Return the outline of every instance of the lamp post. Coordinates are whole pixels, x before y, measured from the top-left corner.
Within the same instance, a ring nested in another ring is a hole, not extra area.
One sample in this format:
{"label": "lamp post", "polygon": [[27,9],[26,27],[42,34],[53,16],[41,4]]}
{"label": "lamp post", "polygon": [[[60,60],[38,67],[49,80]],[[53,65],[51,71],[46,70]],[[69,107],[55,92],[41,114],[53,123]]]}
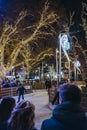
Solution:
{"label": "lamp post", "polygon": [[[70,59],[68,55],[67,50],[71,49],[70,48],[70,43],[68,41],[68,36],[64,33],[60,33],[58,37],[59,41],[59,44],[57,42],[56,55],[56,70],[57,82],[57,86],[58,88],[58,83],[61,82],[61,76],[62,78],[61,71],[61,63],[62,59],[61,61],[62,53],[62,49],[68,61],[68,65],[69,77],[69,81],[70,79]],[[59,45],[59,47],[57,46]],[[59,48],[59,50],[57,49]],[[58,54],[58,52],[59,52],[59,53]]]}
{"label": "lamp post", "polygon": [[[13,88],[11,83],[11,96],[13,96]],[[11,76],[13,76],[13,71],[12,71],[14,67],[12,65],[11,70]]]}
{"label": "lamp post", "polygon": [[59,83],[61,80],[61,55],[62,43],[62,37],[61,39],[62,34],[60,34],[59,37]]}
{"label": "lamp post", "polygon": [[75,82],[78,81],[78,70],[81,70],[79,68],[81,65],[79,61],[77,59],[74,63],[74,70],[75,78]]}
{"label": "lamp post", "polygon": [[69,66],[68,71],[69,69],[69,81],[70,79],[70,59],[68,55],[67,50],[71,49],[70,48],[70,43],[68,41],[68,36],[64,33],[60,33],[59,38],[59,81],[61,81],[61,49],[63,49],[63,51],[68,61]]}
{"label": "lamp post", "polygon": [[42,77],[41,77],[44,82],[44,66],[42,61],[42,67],[41,74],[42,72]]}
{"label": "lamp post", "polygon": [[57,82],[57,88],[58,86],[58,48],[56,48],[56,70]]}

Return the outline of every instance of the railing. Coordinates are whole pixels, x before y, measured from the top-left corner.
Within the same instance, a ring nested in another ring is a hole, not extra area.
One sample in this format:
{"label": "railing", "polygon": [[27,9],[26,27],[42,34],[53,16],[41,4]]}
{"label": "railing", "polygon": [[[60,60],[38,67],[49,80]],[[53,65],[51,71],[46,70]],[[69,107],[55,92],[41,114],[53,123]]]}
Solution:
{"label": "railing", "polygon": [[[1,86],[0,91],[0,96],[1,98],[7,96],[17,96],[18,95],[16,91],[17,89],[17,87],[14,87],[10,88],[12,87],[8,88],[2,88]],[[28,94],[32,92],[32,90],[29,86],[28,88],[27,86],[25,94]],[[11,91],[12,88],[12,93]]]}

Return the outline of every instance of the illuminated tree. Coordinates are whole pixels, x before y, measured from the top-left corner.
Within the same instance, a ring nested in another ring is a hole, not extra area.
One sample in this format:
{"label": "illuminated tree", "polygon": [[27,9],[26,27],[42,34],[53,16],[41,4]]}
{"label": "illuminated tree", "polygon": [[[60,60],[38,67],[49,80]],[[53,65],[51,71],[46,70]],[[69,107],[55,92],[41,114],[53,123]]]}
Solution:
{"label": "illuminated tree", "polygon": [[[23,19],[26,15],[26,12],[21,12],[18,17],[15,23],[13,24],[15,25],[10,25],[9,22],[6,21],[3,26],[0,38],[0,61],[1,75],[2,77],[6,75],[4,74],[8,73],[6,72],[12,69],[12,67],[10,64],[8,68],[7,64],[9,64],[8,58],[10,57],[6,58],[4,58],[10,54],[7,54],[12,52],[10,51],[9,52],[9,47],[11,47],[11,43],[13,47],[12,50],[13,51],[14,48],[15,50],[15,42],[19,42],[19,40],[15,39],[17,40],[13,41],[13,35],[15,37],[18,32],[18,27],[17,27],[19,24]],[[6,52],[8,53],[5,53]]]}
{"label": "illuminated tree", "polygon": [[[27,14],[27,12],[22,11],[19,15],[16,21],[12,24],[11,25],[9,21],[6,21],[2,29],[0,39],[0,59],[1,71],[3,70],[4,71],[3,74],[1,73],[1,77],[2,76],[4,76],[8,71],[12,69],[19,64],[21,64],[23,63],[25,59],[24,55],[27,55],[27,51],[30,51],[29,52],[30,56],[31,54],[30,48],[27,50],[25,48],[30,46],[31,44],[36,43],[37,46],[37,41],[40,39],[44,39],[46,37],[50,35],[52,36],[55,32],[55,30],[53,26],[52,26],[55,21],[56,23],[59,18],[60,20],[60,17],[54,12],[56,11],[49,10],[49,3],[47,2],[45,2],[42,12],[38,14],[38,19],[32,26],[29,22],[29,25],[25,27],[21,27],[20,29],[20,25],[26,16],[29,15],[33,17],[34,17],[33,15],[29,14]],[[24,31],[26,31],[27,29],[29,33],[28,34],[24,36]],[[23,52],[25,50],[24,54],[23,56]],[[27,60],[25,63],[27,64]]]}
{"label": "illuminated tree", "polygon": [[85,43],[86,43],[84,47],[83,53],[84,57],[83,67],[82,71],[83,69],[84,78],[87,84],[87,4],[86,3],[82,3],[82,9],[81,16],[82,22],[81,27],[82,25],[84,32],[85,30]]}
{"label": "illuminated tree", "polygon": [[[77,38],[76,33],[79,33],[78,29],[77,32],[75,32],[70,28],[73,28],[74,24],[75,24],[74,19],[75,12],[74,11],[71,15],[70,13],[70,19],[66,22],[64,22],[63,26],[63,30],[62,28],[61,33],[62,31],[66,33],[72,40],[71,47],[71,51],[70,49],[69,56],[70,58],[72,63],[74,63],[75,60],[79,60],[81,63],[81,69],[83,80],[86,80],[87,78],[87,46],[86,48],[87,44],[87,5],[86,3],[82,3],[82,10],[81,14],[82,24],[80,24],[81,28],[82,26],[85,33],[85,42],[82,38],[82,41],[79,40],[79,38]],[[61,57],[64,58],[64,57],[65,56]]]}
{"label": "illuminated tree", "polygon": [[86,3],[82,3],[82,13],[81,11],[82,15],[81,13],[82,25],[80,26],[82,26],[85,32],[85,36],[86,44],[87,46],[87,4]]}
{"label": "illuminated tree", "polygon": [[48,49],[43,51],[36,55],[37,56],[32,57],[32,54],[31,56],[26,58],[25,56],[25,61],[24,61],[26,66],[27,72],[31,72],[34,68],[38,67],[40,64],[41,63],[44,61],[45,63],[46,60],[52,58],[50,57],[54,57],[54,52],[52,48],[50,48]]}

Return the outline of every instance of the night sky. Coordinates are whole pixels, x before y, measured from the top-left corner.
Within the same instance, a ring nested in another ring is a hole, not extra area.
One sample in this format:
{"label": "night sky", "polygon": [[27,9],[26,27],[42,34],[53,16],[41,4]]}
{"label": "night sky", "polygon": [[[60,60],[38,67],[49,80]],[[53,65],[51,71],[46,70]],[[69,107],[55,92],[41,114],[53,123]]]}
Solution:
{"label": "night sky", "polygon": [[[20,5],[24,8],[26,8],[31,5],[34,5],[34,7],[39,5],[38,4],[42,1],[45,1],[43,0],[0,0],[0,8],[2,6],[3,7],[2,10],[6,9],[7,6],[10,6],[9,9],[11,6]],[[71,11],[75,10],[79,12],[79,11],[81,7],[81,2],[83,1],[87,1],[85,0],[60,0],[60,1],[66,10],[66,11],[70,11],[71,9]],[[57,4],[59,0],[48,0],[50,1],[56,4]]]}
{"label": "night sky", "polygon": [[[0,0],[0,19],[5,18],[6,16],[10,17],[14,17],[14,16],[18,15],[18,13],[22,10],[27,10],[25,9],[31,10],[31,12],[35,13],[37,9],[39,13],[40,9],[38,8],[40,7],[39,4],[45,0]],[[85,2],[86,2],[86,0],[48,0],[51,2],[51,7],[53,4],[55,9],[56,7],[58,12],[59,11],[59,7],[58,9],[57,6],[59,3],[59,1],[61,1],[60,2],[62,6],[65,10],[66,16],[69,17],[70,13],[71,12],[75,11],[74,20],[76,25],[75,29],[80,22],[81,24],[81,12],[82,4],[81,6],[82,1]]]}
{"label": "night sky", "polygon": [[[38,9],[38,13],[40,10],[40,6],[39,6],[42,1],[42,4],[44,0],[0,0],[0,22],[2,18],[3,20],[7,15],[9,18],[12,17],[12,19],[15,15],[17,18],[16,14],[17,16],[21,10],[25,10],[26,9],[31,10],[30,14],[32,12],[35,14]],[[51,3],[51,7],[53,4],[53,7],[57,8],[57,10],[59,13],[59,7],[58,9],[57,7],[59,3],[59,1],[60,1],[61,4],[60,9],[62,9],[61,6],[65,9],[66,16],[69,17],[70,12],[76,11],[75,12],[74,20],[75,24],[73,31],[74,30],[79,30],[79,25],[81,22],[81,12],[82,4],[81,6],[82,1],[85,2],[87,2],[87,0],[53,0],[49,0]],[[77,37],[79,38],[79,42],[80,41],[84,39],[84,33],[82,29],[81,32],[76,35],[78,35]]]}

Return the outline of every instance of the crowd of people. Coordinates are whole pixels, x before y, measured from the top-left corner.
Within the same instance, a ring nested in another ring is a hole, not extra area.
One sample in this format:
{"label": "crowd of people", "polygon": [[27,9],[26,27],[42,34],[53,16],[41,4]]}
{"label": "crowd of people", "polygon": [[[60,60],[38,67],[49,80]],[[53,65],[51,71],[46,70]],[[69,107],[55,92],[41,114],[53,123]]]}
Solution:
{"label": "crowd of people", "polygon": [[6,78],[2,80],[1,83],[1,87],[6,88],[12,87],[16,87],[18,83],[18,81],[14,79],[10,79]]}
{"label": "crowd of people", "polygon": [[[81,90],[75,85],[71,83],[65,83],[61,85],[60,86],[58,92],[58,103],[54,109],[50,118],[43,120],[41,126],[41,130],[87,130],[87,117],[84,110],[82,109],[80,104],[81,100]],[[33,104],[29,101],[24,100],[20,102],[20,100],[17,105],[13,97],[3,97],[0,104],[0,130],[37,130],[37,128],[35,128],[35,120],[34,122],[35,116],[35,108],[34,104]]]}

